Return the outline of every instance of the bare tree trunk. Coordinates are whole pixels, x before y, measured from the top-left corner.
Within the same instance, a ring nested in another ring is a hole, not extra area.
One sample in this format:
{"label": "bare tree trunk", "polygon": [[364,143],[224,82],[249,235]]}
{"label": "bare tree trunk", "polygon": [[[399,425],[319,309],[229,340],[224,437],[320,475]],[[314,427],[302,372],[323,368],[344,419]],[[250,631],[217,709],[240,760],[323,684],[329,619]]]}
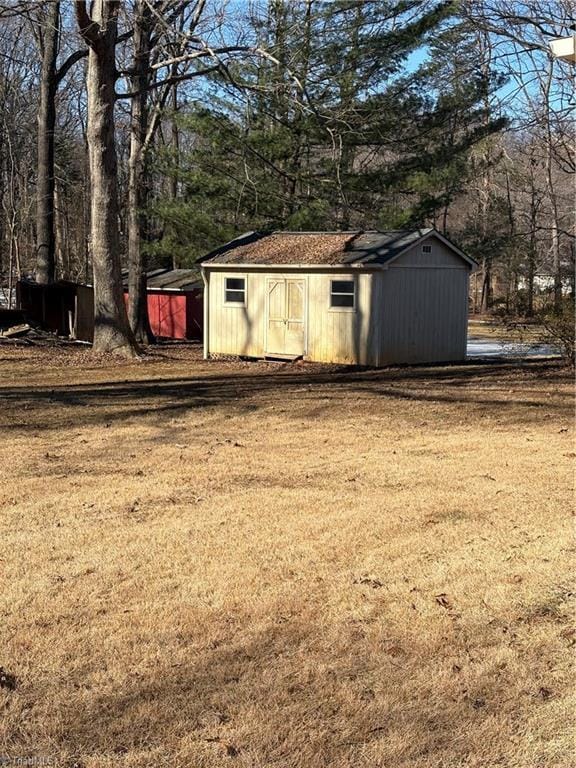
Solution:
{"label": "bare tree trunk", "polygon": [[[90,232],[90,188],[89,184],[84,184],[82,188],[82,257],[84,281],[87,284],[93,283],[93,275],[91,272],[91,255]],[[87,141],[86,143],[86,156],[88,153]]]}
{"label": "bare tree trunk", "polygon": [[492,282],[491,259],[490,255],[483,258],[482,269],[482,277],[481,300],[480,305],[481,313],[487,313],[492,305]]}
{"label": "bare tree trunk", "polygon": [[91,19],[88,15],[84,0],[76,0],[75,7],[81,33],[89,47],[88,73],[87,77],[88,115],[87,135],[89,155],[91,187],[91,243],[94,277],[94,299],[95,321],[93,350],[100,352],[113,352],[130,358],[138,354],[138,348],[129,324],[123,294],[119,248],[117,173],[114,114],[116,71],[115,52],[117,37],[117,17],[120,3],[115,0],[94,0]]}
{"label": "bare tree trunk", "polygon": [[[178,168],[179,158],[179,131],[177,119],[178,103],[178,84],[174,83],[172,87],[171,100],[172,117],[171,124],[171,142],[174,164]],[[176,200],[178,196],[178,179],[177,174],[173,173],[170,178],[170,196],[172,200]]]}
{"label": "bare tree trunk", "polygon": [[526,315],[531,318],[534,314],[534,288],[536,268],[536,252],[537,248],[536,239],[537,217],[537,205],[536,184],[532,171],[531,180],[530,226],[530,231],[528,251],[527,280],[527,294]]}
{"label": "bare tree trunk", "polygon": [[134,59],[131,86],[135,93],[131,102],[131,123],[128,190],[128,215],[129,305],[129,318],[130,326],[138,343],[142,344],[153,343],[155,339],[150,327],[147,304],[147,284],[145,264],[142,247],[145,236],[146,221],[145,208],[147,196],[146,157],[146,137],[148,125],[147,92],[150,77],[149,68],[150,62],[151,10],[147,3],[139,0],[135,8],[134,29]]}
{"label": "bare tree trunk", "polygon": [[482,183],[480,197],[480,212],[481,232],[483,244],[482,267],[482,284],[481,291],[480,312],[485,313],[489,311],[492,305],[493,292],[492,279],[492,268],[493,254],[489,251],[488,236],[490,225],[489,221],[490,207],[491,183],[491,174],[489,154],[490,150],[487,147],[485,155],[485,162],[486,166],[482,178]]}
{"label": "bare tree trunk", "polygon": [[554,285],[554,306],[557,311],[560,310],[562,302],[562,280],[560,250],[560,243],[558,219],[558,210],[555,196],[553,192],[551,196],[552,212],[552,222],[551,245],[553,265]]}
{"label": "bare tree trunk", "polygon": [[480,313],[487,313],[490,309],[492,305],[492,262],[493,256],[489,249],[488,241],[489,223],[489,216],[491,185],[491,179],[489,153],[489,149],[487,148],[484,156],[485,164],[485,169],[482,176],[482,183],[480,191],[480,209],[479,213],[483,246],[482,262],[482,279],[480,305]]}
{"label": "bare tree trunk", "polygon": [[37,201],[36,224],[36,279],[38,283],[46,284],[54,281],[55,275],[54,193],[54,136],[56,119],[55,100],[57,85],[56,63],[59,41],[60,11],[60,1],[48,5],[43,33],[43,43],[39,106],[37,120],[38,124],[37,141]]}
{"label": "bare tree trunk", "polygon": [[[518,265],[514,246],[509,244],[508,260],[510,271],[508,276],[507,301],[506,311],[518,314]],[[514,242],[516,231],[514,206],[511,189],[510,176],[508,161],[506,160],[503,167],[506,190],[506,198],[508,225],[508,235],[510,244]]]}
{"label": "bare tree trunk", "polygon": [[[558,203],[554,186],[553,169],[553,137],[550,113],[549,109],[545,109],[543,115],[546,131],[545,137],[546,147],[546,187],[550,207],[551,227],[551,243],[552,267],[554,279],[554,307],[556,311],[560,310],[562,299],[562,289],[559,226]],[[543,87],[546,106],[550,106],[553,77],[553,64],[550,59],[548,73]]]}
{"label": "bare tree trunk", "polygon": [[[68,280],[73,279],[73,269],[71,257],[70,226],[70,219],[68,214],[67,201],[63,191],[62,184],[56,179],[54,194],[55,247],[55,273],[62,279]],[[83,223],[81,218],[80,225]]]}
{"label": "bare tree trunk", "polygon": [[14,257],[13,259],[14,244],[13,239],[10,240],[9,255],[9,261],[8,284],[8,309],[12,309],[12,298],[14,287]]}
{"label": "bare tree trunk", "polygon": [[[490,140],[486,138],[483,155],[484,167],[481,180],[480,201],[481,232],[483,244],[481,301],[480,310],[482,314],[491,310],[493,295],[492,274],[493,254],[488,248],[490,225],[489,219],[492,190],[492,157]],[[480,68],[485,82],[489,81],[490,75],[492,51],[488,34],[483,30],[479,30],[476,39],[479,52]],[[485,89],[483,98],[484,108],[483,122],[487,126],[491,118],[489,95]]]}
{"label": "bare tree trunk", "polygon": [[561,270],[560,247],[558,203],[556,193],[554,188],[552,148],[550,131],[549,129],[546,151],[546,182],[547,194],[550,207],[551,240],[550,247],[552,258],[552,267],[554,282],[553,290],[554,292],[554,307],[557,311],[560,309],[562,301],[562,279]]}
{"label": "bare tree trunk", "polygon": [[[172,90],[172,110],[171,133],[172,160],[175,169],[179,167],[180,147],[180,139],[178,122],[177,118],[178,104],[178,85],[175,83]],[[178,197],[178,176],[175,170],[170,177],[170,197],[174,204]],[[178,268],[178,260],[175,247],[173,248],[172,261],[172,265],[173,269]]]}
{"label": "bare tree trunk", "polygon": [[68,276],[65,261],[65,239],[61,201],[61,191],[57,182],[54,184],[54,223],[55,245],[55,267],[54,272],[59,274],[60,278],[66,279]]}

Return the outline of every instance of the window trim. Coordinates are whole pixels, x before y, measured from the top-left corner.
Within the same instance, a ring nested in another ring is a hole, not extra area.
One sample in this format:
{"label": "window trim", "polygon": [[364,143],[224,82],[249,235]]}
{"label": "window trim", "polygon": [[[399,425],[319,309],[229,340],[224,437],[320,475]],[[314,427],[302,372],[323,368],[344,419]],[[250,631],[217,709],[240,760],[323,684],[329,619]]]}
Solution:
{"label": "window trim", "polygon": [[[237,274],[231,275],[224,275],[224,307],[233,308],[243,307],[247,306],[247,274]],[[242,290],[244,297],[242,301],[228,301],[226,298],[228,291],[240,292]],[[241,279],[244,283],[244,289],[237,289],[227,288],[227,280]]]}
{"label": "window trim", "polygon": [[428,254],[432,254],[433,250],[432,244],[430,243],[423,243],[421,247],[421,252],[424,253]]}
{"label": "window trim", "polygon": [[[356,313],[357,309],[357,281],[355,276],[343,276],[341,277],[331,277],[329,281],[328,304],[328,311],[333,312],[337,312]],[[353,302],[352,306],[332,306],[332,295],[344,295],[353,297]],[[333,291],[332,286],[333,282],[348,282],[352,283],[353,289],[352,293],[349,292]]]}

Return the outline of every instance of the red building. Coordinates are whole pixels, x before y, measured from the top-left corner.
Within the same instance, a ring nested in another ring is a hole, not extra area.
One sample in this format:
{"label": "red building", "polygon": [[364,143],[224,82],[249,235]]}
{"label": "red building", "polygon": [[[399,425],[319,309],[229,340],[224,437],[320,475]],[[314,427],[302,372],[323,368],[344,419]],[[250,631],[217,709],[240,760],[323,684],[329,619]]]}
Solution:
{"label": "red building", "polygon": [[[155,336],[162,338],[201,340],[203,325],[203,284],[198,269],[178,269],[172,270],[160,269],[149,272],[147,278],[148,310],[151,329]],[[128,292],[125,284],[125,298],[128,302]]]}

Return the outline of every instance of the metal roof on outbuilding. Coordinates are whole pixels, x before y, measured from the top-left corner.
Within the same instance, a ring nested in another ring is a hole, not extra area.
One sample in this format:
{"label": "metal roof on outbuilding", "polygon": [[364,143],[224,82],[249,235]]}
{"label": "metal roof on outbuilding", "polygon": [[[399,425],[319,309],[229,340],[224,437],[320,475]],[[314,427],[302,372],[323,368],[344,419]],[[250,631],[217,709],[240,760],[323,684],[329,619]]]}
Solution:
{"label": "metal roof on outbuilding", "polygon": [[174,269],[162,274],[158,274],[148,278],[147,287],[151,289],[178,290],[184,290],[196,288],[202,285],[200,274],[198,269]]}
{"label": "metal roof on outbuilding", "polygon": [[[150,290],[177,290],[184,291],[202,288],[202,280],[198,268],[184,269],[170,269],[164,268],[160,269],[151,270],[147,272],[147,288]],[[125,269],[122,274],[124,287],[126,290],[128,286],[128,273]]]}
{"label": "metal roof on outbuilding", "polygon": [[431,235],[437,237],[463,259],[473,265],[474,261],[433,228],[409,230],[334,232],[250,232],[235,239],[208,254],[200,261],[202,266],[221,265],[260,265],[322,266],[354,265],[363,266],[384,264],[394,259],[411,247]]}

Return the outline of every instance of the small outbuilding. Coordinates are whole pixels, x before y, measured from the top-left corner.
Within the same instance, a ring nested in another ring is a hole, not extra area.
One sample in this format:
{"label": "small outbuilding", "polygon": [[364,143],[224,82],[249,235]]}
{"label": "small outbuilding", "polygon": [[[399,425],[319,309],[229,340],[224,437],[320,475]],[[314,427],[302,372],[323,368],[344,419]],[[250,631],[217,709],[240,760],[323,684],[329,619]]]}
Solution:
{"label": "small outbuilding", "polygon": [[397,231],[249,233],[208,254],[200,261],[204,286],[204,357],[222,354],[260,358],[267,357],[377,366],[388,364],[461,361],[466,358],[469,276],[477,263],[433,228]]}
{"label": "small outbuilding", "polygon": [[28,279],[22,279],[18,281],[16,289],[17,305],[24,313],[27,321],[33,324],[57,334],[92,343],[94,331],[94,302],[92,286],[63,280],[45,285]]}
{"label": "small outbuilding", "polygon": [[[202,340],[203,304],[203,285],[199,270],[194,269],[156,269],[147,273],[147,303],[150,326],[154,335],[159,338],[197,340]],[[125,299],[128,303],[127,271],[124,275]]]}

